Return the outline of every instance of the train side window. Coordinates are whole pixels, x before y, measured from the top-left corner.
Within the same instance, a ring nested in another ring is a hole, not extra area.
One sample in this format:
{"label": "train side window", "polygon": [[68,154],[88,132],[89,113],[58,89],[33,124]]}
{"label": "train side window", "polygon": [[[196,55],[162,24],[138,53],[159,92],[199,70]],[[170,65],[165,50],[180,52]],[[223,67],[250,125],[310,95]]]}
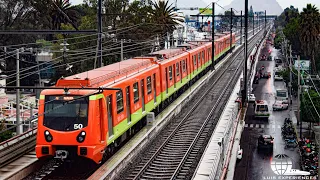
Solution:
{"label": "train side window", "polygon": [[194,54],[194,69],[197,65],[196,54],[195,56]]}
{"label": "train side window", "polygon": [[176,76],[179,76],[179,71],[180,73],[179,67],[179,63],[176,63]]}
{"label": "train side window", "polygon": [[172,70],[172,66],[169,66],[169,80],[172,80],[172,73],[173,75]]}
{"label": "train side window", "polygon": [[201,52],[199,52],[198,55],[198,64],[200,67],[201,61]]}
{"label": "train side window", "polygon": [[184,73],[186,71],[186,67],[185,60],[183,60],[182,63],[182,69]]}
{"label": "train side window", "polygon": [[118,91],[116,94],[117,109],[117,112],[118,114],[123,111],[124,107],[123,106],[123,95],[122,91]]}
{"label": "train side window", "polygon": [[138,89],[139,85],[138,87],[138,82],[137,82],[133,84],[133,88],[134,98],[134,103],[138,102],[139,100],[139,87]]}
{"label": "train side window", "polygon": [[205,54],[203,50],[202,52],[202,58],[204,61],[205,58]]}
{"label": "train side window", "polygon": [[185,68],[187,72],[187,76],[186,76],[188,80],[188,59],[186,59],[185,62]]}
{"label": "train side window", "polygon": [[147,79],[147,92],[149,95],[152,91],[151,77],[152,76],[148,76]]}

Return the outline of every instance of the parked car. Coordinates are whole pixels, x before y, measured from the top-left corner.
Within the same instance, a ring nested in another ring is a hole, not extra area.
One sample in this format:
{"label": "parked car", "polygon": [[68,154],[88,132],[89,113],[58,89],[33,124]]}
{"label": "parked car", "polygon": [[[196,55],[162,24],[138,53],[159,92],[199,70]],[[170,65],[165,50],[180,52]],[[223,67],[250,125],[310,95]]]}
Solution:
{"label": "parked car", "polygon": [[249,94],[248,99],[249,102],[255,102],[255,98],[256,99],[254,94]]}
{"label": "parked car", "polygon": [[264,77],[262,78],[270,78],[271,76],[271,72],[267,71],[269,72],[264,72],[262,76]]}
{"label": "parked car", "polygon": [[273,149],[273,144],[274,138],[270,135],[260,135],[258,139],[258,146],[259,150],[261,148],[266,148],[274,150]]}
{"label": "parked car", "polygon": [[237,160],[241,160],[242,159],[243,149],[242,150],[239,143],[238,147],[237,156]]}
{"label": "parked car", "polygon": [[273,109],[274,111],[279,110],[283,110],[288,109],[288,106],[290,106],[286,103],[282,101],[275,101],[275,103],[273,105]]}
{"label": "parked car", "polygon": [[283,79],[283,78],[280,73],[280,70],[278,69],[276,69],[274,73],[274,80],[277,80],[282,81]]}

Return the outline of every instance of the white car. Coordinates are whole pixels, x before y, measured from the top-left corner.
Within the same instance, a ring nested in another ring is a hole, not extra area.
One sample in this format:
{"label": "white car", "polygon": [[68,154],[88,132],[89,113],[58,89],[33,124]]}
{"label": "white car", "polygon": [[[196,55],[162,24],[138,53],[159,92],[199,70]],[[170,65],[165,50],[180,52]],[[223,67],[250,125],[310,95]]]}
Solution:
{"label": "white car", "polygon": [[239,143],[238,147],[237,156],[237,160],[241,160],[242,159],[243,149],[242,150]]}
{"label": "white car", "polygon": [[273,103],[273,108],[274,112],[276,110],[281,110],[288,109],[288,106],[290,106],[286,103],[282,101],[275,101],[274,105]]}
{"label": "white car", "polygon": [[249,94],[248,97],[248,101],[251,102],[255,102],[256,99],[254,94]]}

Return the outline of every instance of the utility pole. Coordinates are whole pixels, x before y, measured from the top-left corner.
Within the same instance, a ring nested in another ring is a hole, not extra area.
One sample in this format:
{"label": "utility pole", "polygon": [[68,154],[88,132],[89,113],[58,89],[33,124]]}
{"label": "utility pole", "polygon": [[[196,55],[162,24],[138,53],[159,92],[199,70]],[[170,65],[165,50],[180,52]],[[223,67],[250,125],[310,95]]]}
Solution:
{"label": "utility pole", "polygon": [[254,34],[254,25],[255,21],[254,23],[255,17],[253,13],[252,24],[253,22],[253,36]]}
{"label": "utility pole", "polygon": [[289,46],[290,50],[290,56],[289,60],[290,74],[290,79],[289,88],[289,92],[290,96],[289,94],[290,101],[290,104],[292,104],[292,54],[291,45]]}
{"label": "utility pole", "polygon": [[98,0],[98,68],[101,67],[102,67],[102,0]]}
{"label": "utility pole", "polygon": [[[23,129],[20,121],[20,89],[16,89],[16,123],[17,125],[16,134],[19,135],[23,133]],[[20,72],[19,61],[20,63],[19,57],[20,49],[17,49],[16,56],[16,72],[17,70],[16,79],[16,86],[19,87],[20,87]]]}
{"label": "utility pole", "polygon": [[241,10],[240,22],[241,20],[240,33],[240,44],[242,44],[242,12]]}
{"label": "utility pole", "polygon": [[302,137],[302,124],[300,116],[300,95],[301,91],[300,82],[300,56],[298,56],[298,122],[300,125],[300,140]]}
{"label": "utility pole", "polygon": [[266,21],[267,23],[266,17],[267,13],[266,15],[266,9],[265,12],[265,33],[267,29],[266,28]]}
{"label": "utility pole", "polygon": [[244,61],[244,88],[242,96],[242,105],[245,106],[245,102],[247,97],[247,61],[248,57],[247,50],[247,44],[248,28],[248,0],[245,0],[245,37],[244,54],[245,54],[244,59],[245,63]]}
{"label": "utility pole", "polygon": [[233,15],[232,17],[233,8],[231,8],[231,13],[230,17],[231,15],[230,29],[230,49],[232,53],[232,48],[231,50],[232,46],[232,27],[233,27],[232,23],[233,23],[232,19]]}
{"label": "utility pole", "polygon": [[121,57],[120,61],[123,61],[123,39],[121,39]]}
{"label": "utility pole", "polygon": [[68,44],[69,45],[66,40],[65,38],[64,41],[64,42],[59,45],[63,46],[63,48],[59,50],[63,51],[63,63],[66,64],[66,52],[70,49],[67,49]]}
{"label": "utility pole", "polygon": [[214,28],[215,24],[215,13],[214,15],[215,11],[215,2],[212,2],[212,45],[211,52],[212,64],[212,68],[210,69],[214,70],[215,69],[214,66],[215,66],[214,55],[215,50],[214,43],[215,31],[214,33],[215,29],[215,26]]}

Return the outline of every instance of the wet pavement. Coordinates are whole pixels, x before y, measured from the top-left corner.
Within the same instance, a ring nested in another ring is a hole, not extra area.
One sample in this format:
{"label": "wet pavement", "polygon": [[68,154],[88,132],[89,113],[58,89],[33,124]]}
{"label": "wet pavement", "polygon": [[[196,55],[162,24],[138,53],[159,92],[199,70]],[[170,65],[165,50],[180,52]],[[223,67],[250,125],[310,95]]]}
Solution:
{"label": "wet pavement", "polygon": [[[276,155],[281,154],[286,154],[292,159],[292,169],[299,169],[299,159],[298,148],[289,149],[285,149],[285,143],[281,134],[281,127],[285,119],[290,117],[290,110],[276,111],[272,111],[272,106],[275,100],[276,88],[284,88],[286,87],[283,81],[274,81],[273,72],[275,65],[275,61],[259,61],[257,64],[257,69],[264,65],[266,71],[271,71],[271,78],[267,79],[260,79],[258,84],[253,84],[253,92],[257,100],[266,100],[271,114],[268,120],[256,119],[254,117],[254,103],[250,103],[245,121],[245,127],[243,131],[240,143],[241,147],[243,150],[243,159],[237,164],[234,176],[236,180],[249,180],[272,179],[277,175],[271,170],[271,158]],[[274,136],[274,143],[273,152],[274,153],[262,150],[258,152],[257,148],[258,142],[258,137],[262,134],[266,134]],[[267,45],[267,48],[262,49],[262,54],[267,53],[268,49],[272,49],[271,56],[276,57],[278,52],[279,51]],[[292,106],[296,106],[296,102],[294,99]]]}

